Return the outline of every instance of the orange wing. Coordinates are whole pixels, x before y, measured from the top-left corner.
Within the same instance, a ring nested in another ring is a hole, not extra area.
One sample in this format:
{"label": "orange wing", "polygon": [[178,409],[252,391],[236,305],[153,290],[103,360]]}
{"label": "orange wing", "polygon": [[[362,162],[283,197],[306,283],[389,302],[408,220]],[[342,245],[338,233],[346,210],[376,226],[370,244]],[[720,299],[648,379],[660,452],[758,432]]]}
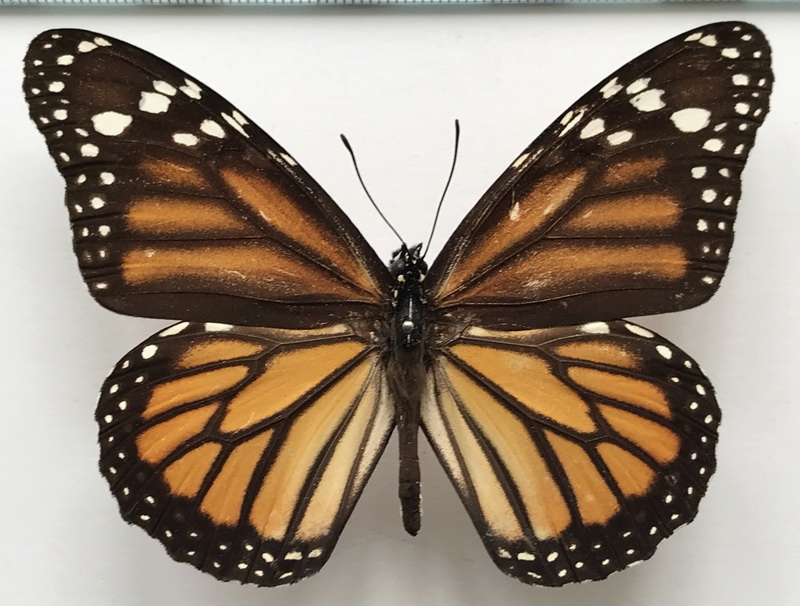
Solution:
{"label": "orange wing", "polygon": [[706,301],[716,290],[728,262],[743,167],[768,109],[772,82],[769,46],[761,31],[746,23],[716,23],[675,37],[633,60],[582,97],[519,156],[466,217],[431,268],[427,281],[442,318],[499,329],[538,328],[667,312],[688,308]]}
{"label": "orange wing", "polygon": [[593,323],[574,327],[505,332],[471,328],[444,346],[433,361],[422,409],[423,428],[452,480],[496,565],[504,572],[527,583],[557,586],[572,582],[599,579],[650,557],[660,541],[694,518],[715,464],[714,452],[720,415],[710,384],[692,359],[673,345],[644,328],[624,321]]}
{"label": "orange wing", "polygon": [[271,586],[292,583],[317,572],[327,560],[395,424],[378,350],[345,326],[298,331],[181,323],[155,334],[120,361],[104,384],[97,412],[101,447],[100,468],[118,501],[122,516],[160,541],[174,559],[188,563],[221,579]]}
{"label": "orange wing", "polygon": [[56,30],[43,33],[32,42],[25,60],[25,91],[32,115],[67,185],[66,200],[73,227],[75,252],[90,292],[101,304],[115,311],[142,316],[297,328],[327,325],[348,317],[375,317],[388,291],[390,279],[387,270],[341,210],[284,149],[212,89],[158,58],[121,41],[80,30]]}

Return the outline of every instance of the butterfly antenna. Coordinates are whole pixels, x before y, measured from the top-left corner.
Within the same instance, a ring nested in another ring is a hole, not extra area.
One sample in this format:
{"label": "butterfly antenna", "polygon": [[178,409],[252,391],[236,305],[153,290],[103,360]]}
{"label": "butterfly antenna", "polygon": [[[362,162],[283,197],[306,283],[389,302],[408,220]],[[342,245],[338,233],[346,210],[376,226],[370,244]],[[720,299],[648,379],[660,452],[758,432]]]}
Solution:
{"label": "butterfly antenna", "polygon": [[456,164],[459,144],[460,132],[459,120],[455,120],[455,135],[453,160],[448,178],[443,192],[441,198],[437,207],[429,237],[424,251],[421,256],[423,258],[425,257],[431,244],[434,233],[436,228],[443,202],[447,192],[453,176]]}
{"label": "butterfly antenna", "polygon": [[376,203],[369,192],[365,184],[360,172],[353,149],[344,134],[341,134],[340,136],[344,145],[350,154],[358,178],[365,193],[375,209],[386,224],[397,237],[399,239],[403,246],[407,246],[405,242],[398,232],[388,220]]}

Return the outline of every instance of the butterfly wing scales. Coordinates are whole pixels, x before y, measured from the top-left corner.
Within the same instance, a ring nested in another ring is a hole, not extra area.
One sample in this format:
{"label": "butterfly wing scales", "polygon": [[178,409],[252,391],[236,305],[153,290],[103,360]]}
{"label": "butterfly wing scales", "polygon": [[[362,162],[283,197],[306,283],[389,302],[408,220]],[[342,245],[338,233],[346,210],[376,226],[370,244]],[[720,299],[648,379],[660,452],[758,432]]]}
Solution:
{"label": "butterfly wing scales", "polygon": [[426,280],[442,318],[501,329],[536,328],[675,311],[701,304],[715,292],[727,264],[741,184],[740,176],[757,131],[767,112],[773,78],[770,67],[770,49],[762,33],[752,25],[734,22],[711,24],[669,40],[630,62],[590,91],[556,121],[516,159],[465,218],[434,263]]}
{"label": "butterfly wing scales", "polygon": [[433,363],[422,411],[423,428],[451,478],[496,565],[506,573],[527,583],[557,586],[573,582],[599,579],[650,557],[659,542],[693,519],[715,465],[714,451],[720,414],[710,385],[694,361],[670,343],[642,327],[617,320],[574,327],[506,332],[472,328],[445,346]]}
{"label": "butterfly wing scales", "polygon": [[81,30],[56,30],[43,33],[32,42],[25,60],[25,91],[31,114],[67,184],[66,200],[73,226],[75,251],[90,292],[101,304],[113,310],[134,315],[295,328],[319,326],[336,322],[343,317],[375,317],[389,285],[388,271],[342,211],[286,151],[234,107],[202,83],[155,56],[124,42]]}
{"label": "butterfly wing scales", "polygon": [[292,583],[317,572],[326,562],[395,424],[378,353],[346,326],[298,331],[181,323],[154,335],[122,359],[104,384],[97,411],[101,449],[100,468],[117,499],[122,516],[159,540],[175,560],[186,562],[221,579],[271,586]]}

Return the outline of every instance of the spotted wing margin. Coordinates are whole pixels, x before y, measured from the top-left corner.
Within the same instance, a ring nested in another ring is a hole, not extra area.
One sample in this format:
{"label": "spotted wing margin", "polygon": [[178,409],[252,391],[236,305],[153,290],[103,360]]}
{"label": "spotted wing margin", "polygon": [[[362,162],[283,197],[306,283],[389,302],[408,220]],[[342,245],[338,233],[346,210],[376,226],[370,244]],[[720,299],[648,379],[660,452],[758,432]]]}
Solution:
{"label": "spotted wing margin", "polygon": [[317,572],[325,564],[395,424],[379,354],[344,325],[316,330],[295,331],[181,323],[153,336],[122,358],[104,384],[97,412],[101,449],[100,468],[118,502],[123,518],[159,540],[173,559],[190,564],[220,579],[271,586],[292,583]]}
{"label": "spotted wing margin", "polygon": [[50,152],[66,182],[66,196],[80,268],[92,295],[107,308],[132,315],[299,328],[327,325],[335,319],[373,316],[389,285],[389,273],[344,213],[282,147],[209,87],[157,57],[121,41],[82,30],[55,30],[42,33],[32,42],[25,59],[24,89],[32,118],[44,136]]}
{"label": "spotted wing margin", "polygon": [[714,452],[720,415],[710,384],[694,362],[672,344],[638,325],[618,321],[563,328],[505,332],[473,328],[441,350],[433,363],[422,408],[423,428],[463,501],[493,561],[504,572],[526,583],[554,586],[601,578],[651,557],[659,542],[693,519],[715,465]]}
{"label": "spotted wing margin", "polygon": [[427,280],[435,303],[446,317],[497,329],[537,328],[673,311],[695,306],[707,300],[716,290],[727,264],[735,214],[741,191],[741,172],[768,109],[773,78],[770,67],[770,48],[763,34],[751,24],[731,22],[711,24],[678,36],[636,58],[588,92],[531,144],[492,186],[458,228],[433,265]]}

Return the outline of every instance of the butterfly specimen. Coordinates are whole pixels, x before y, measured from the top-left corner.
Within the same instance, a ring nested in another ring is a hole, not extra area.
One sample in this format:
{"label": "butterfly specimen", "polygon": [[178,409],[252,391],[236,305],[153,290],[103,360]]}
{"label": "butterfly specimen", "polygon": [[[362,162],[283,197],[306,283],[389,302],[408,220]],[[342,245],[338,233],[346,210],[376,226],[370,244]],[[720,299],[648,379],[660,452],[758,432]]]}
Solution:
{"label": "butterfly specimen", "polygon": [[659,542],[693,519],[713,471],[720,413],[709,381],[686,353],[648,329],[618,318],[676,311],[704,303],[717,289],[728,260],[743,167],[768,108],[772,80],[769,45],[755,26],[732,22],[707,25],[656,46],[592,88],[519,155],[468,214],[428,269],[418,247],[402,247],[385,266],[344,213],[283,148],[208,86],[152,55],[113,38],[78,30],[45,31],[32,42],[26,58],[24,88],[32,116],[66,182],[66,198],[79,266],[90,292],[104,306],[119,313],[181,320],[152,336],[120,360],[103,386],[96,416],[100,428],[101,468],[125,518],[159,540],[172,557],[223,579],[271,586],[296,582],[322,568],[395,426],[400,440],[399,491],[404,527],[415,535],[421,523],[418,436],[421,428],[447,472],[497,567],[523,582],[553,586],[600,578],[651,557]]}

